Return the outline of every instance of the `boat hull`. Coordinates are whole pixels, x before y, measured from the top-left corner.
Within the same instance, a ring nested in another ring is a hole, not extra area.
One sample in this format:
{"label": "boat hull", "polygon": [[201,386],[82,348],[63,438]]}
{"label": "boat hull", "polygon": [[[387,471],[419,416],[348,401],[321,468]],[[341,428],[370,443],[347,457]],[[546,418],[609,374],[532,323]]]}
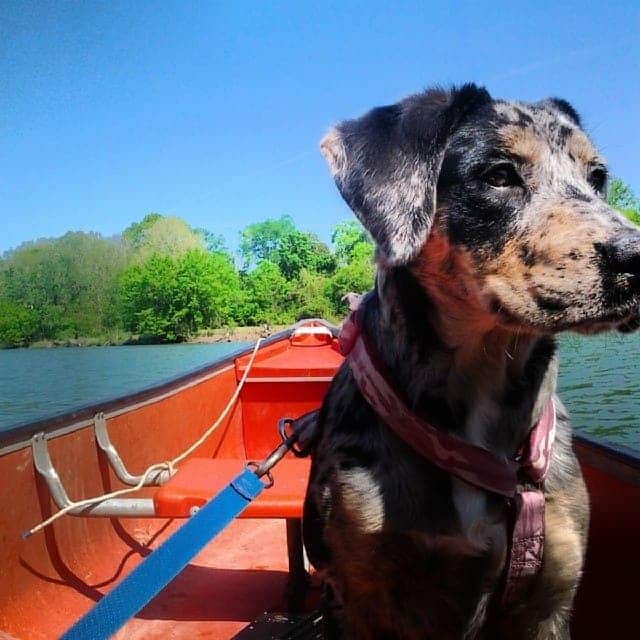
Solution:
{"label": "boat hull", "polygon": [[[65,517],[24,541],[20,534],[56,511],[45,483],[35,470],[29,438],[35,433],[45,433],[53,462],[72,500],[100,494],[122,487],[94,440],[92,416],[104,411],[111,439],[131,472],[140,473],[151,463],[168,459],[188,447],[219,415],[238,384],[249,359],[246,350],[187,375],[139,393],[0,434],[0,559],[3,577],[0,587],[0,639],[48,640],[56,638],[178,527],[182,521],[156,518],[123,518],[117,519]],[[120,631],[116,638],[232,638],[263,612],[281,607],[287,576],[286,521],[281,518],[236,520],[184,570],[178,578]],[[635,453],[614,450],[579,437],[575,446],[584,470],[592,505],[592,520],[585,573],[576,604],[573,638],[626,637],[635,626],[635,583],[640,567],[634,543],[640,536],[640,463]],[[238,460],[239,469],[246,459],[259,458],[279,440],[274,422],[284,415],[295,417],[319,405],[339,360],[333,336],[316,344],[302,344],[292,357],[291,330],[272,337],[233,410],[197,453],[199,457]],[[283,361],[293,363],[296,358],[317,363],[308,369],[280,367]],[[150,498],[156,489],[144,488],[139,495]]]}

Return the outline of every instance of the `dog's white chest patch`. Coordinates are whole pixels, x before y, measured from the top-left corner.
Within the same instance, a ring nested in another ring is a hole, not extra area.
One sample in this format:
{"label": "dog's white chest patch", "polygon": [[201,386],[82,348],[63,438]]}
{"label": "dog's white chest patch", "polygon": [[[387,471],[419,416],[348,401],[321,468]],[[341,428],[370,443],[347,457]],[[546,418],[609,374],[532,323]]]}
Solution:
{"label": "dog's white chest patch", "polygon": [[[481,523],[486,522],[487,510],[486,492],[463,481],[452,477],[452,495],[463,533],[467,537],[473,537],[482,528]],[[477,446],[486,446],[485,437],[486,426],[496,419],[497,409],[495,404],[489,397],[478,401],[470,412],[465,427],[465,437],[468,442]]]}
{"label": "dog's white chest patch", "polygon": [[362,533],[374,533],[382,529],[384,522],[384,505],[379,485],[371,473],[363,468],[357,467],[339,473],[338,480],[342,500],[350,517],[354,520]]}

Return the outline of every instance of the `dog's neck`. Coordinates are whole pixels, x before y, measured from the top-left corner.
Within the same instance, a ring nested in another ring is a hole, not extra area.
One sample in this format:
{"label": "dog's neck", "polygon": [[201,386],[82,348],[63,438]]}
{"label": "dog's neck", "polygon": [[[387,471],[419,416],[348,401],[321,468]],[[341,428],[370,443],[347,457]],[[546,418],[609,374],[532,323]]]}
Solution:
{"label": "dog's neck", "polygon": [[467,313],[455,313],[455,305],[437,296],[429,295],[408,268],[389,268],[379,271],[376,294],[365,302],[364,323],[368,338],[391,373],[394,382],[404,394],[412,410],[439,428],[454,432],[473,443],[510,456],[518,449],[532,425],[555,390],[556,368],[554,338],[547,336],[515,333],[478,319],[467,306]]}

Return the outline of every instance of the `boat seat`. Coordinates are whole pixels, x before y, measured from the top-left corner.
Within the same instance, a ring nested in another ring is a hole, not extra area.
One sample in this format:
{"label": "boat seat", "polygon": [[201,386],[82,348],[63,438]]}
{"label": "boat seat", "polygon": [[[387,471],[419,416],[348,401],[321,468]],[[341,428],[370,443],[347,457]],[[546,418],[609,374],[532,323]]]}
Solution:
{"label": "boat seat", "polygon": [[[156,492],[153,498],[157,517],[179,518],[191,516],[193,507],[200,507],[228,484],[242,469],[243,463],[240,459],[216,459],[195,457],[189,459],[179,466],[174,476]],[[286,456],[273,469],[274,486],[265,490],[241,513],[240,518],[274,518],[297,519],[301,518],[310,466],[309,458],[301,459]]]}
{"label": "boat seat", "polygon": [[[238,517],[243,518],[285,519],[286,523],[289,574],[285,596],[287,607],[291,612],[300,611],[303,606],[309,579],[305,566],[302,536],[302,512],[310,466],[310,458],[298,459],[289,454],[273,468],[274,486],[265,489],[246,508]],[[153,498],[156,516],[171,518],[190,517],[194,509],[202,506],[227,485],[241,470],[246,462],[240,459],[215,459],[194,457],[182,463],[169,481],[158,489]]]}

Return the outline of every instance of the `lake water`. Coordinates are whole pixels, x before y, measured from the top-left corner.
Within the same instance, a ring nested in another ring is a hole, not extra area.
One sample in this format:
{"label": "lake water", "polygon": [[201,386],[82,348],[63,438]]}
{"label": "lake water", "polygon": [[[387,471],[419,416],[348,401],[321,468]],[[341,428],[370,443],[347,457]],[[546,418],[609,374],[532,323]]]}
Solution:
{"label": "lake water", "polygon": [[239,348],[245,343],[220,343],[216,344],[193,344],[87,347],[64,347],[0,350],[0,431],[13,425],[64,412],[74,408],[127,394],[173,377],[206,364]]}
{"label": "lake water", "polygon": [[[239,347],[237,343],[200,344],[0,350],[0,430],[16,424],[54,414],[140,389],[202,365]],[[640,336],[607,335],[585,338],[570,335],[561,337],[561,355],[559,391],[571,413],[574,427],[606,440],[640,450],[640,360]]]}

